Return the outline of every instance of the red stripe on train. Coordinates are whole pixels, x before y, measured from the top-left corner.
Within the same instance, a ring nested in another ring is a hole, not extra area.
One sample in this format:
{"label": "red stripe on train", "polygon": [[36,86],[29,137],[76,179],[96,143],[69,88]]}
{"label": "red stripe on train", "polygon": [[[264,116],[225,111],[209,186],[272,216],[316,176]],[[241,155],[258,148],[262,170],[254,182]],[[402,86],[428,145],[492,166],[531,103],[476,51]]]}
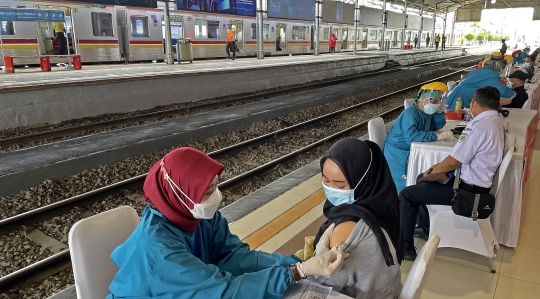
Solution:
{"label": "red stripe on train", "polygon": [[77,43],[82,44],[118,44],[118,40],[108,40],[102,39],[104,40],[99,39],[91,40],[85,39],[81,39],[77,41],[79,42]]}
{"label": "red stripe on train", "polygon": [[35,39],[31,39],[15,38],[11,38],[9,39],[3,38],[2,41],[5,44],[37,44],[37,38]]}
{"label": "red stripe on train", "polygon": [[136,40],[132,40],[131,39],[130,44],[152,44],[161,45],[164,43],[161,41],[148,41]]}

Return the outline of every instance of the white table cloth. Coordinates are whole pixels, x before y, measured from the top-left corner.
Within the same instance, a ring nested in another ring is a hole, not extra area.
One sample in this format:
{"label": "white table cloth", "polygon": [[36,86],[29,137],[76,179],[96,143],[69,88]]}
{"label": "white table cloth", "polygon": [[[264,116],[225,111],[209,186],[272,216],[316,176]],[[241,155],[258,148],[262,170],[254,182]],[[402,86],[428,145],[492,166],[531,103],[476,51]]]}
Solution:
{"label": "white table cloth", "polygon": [[[509,117],[505,119],[500,116],[505,127],[509,124],[509,131],[507,135],[510,148],[515,145],[516,148],[502,184],[499,188],[497,193],[495,210],[491,216],[491,220],[497,239],[499,243],[511,247],[516,247],[519,233],[519,228],[521,212],[522,185],[524,166],[524,153],[527,131],[528,126],[537,113],[537,111],[520,109],[509,109],[510,113]],[[437,141],[435,142],[416,142],[412,143],[409,158],[407,177],[407,186],[416,184],[416,177],[433,165],[442,161],[445,157],[449,155],[456,142],[444,141]],[[459,123],[459,121],[447,121],[446,126],[440,131],[448,131]]]}

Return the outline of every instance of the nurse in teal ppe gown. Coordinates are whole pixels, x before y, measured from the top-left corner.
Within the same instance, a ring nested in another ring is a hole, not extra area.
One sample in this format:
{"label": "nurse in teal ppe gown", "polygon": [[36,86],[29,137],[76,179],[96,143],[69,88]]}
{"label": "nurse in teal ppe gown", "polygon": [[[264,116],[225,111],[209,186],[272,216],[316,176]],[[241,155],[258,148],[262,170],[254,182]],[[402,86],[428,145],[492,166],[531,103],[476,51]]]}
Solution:
{"label": "nurse in teal ppe gown", "polygon": [[110,286],[108,298],[170,298],[178,299],[197,298],[201,299],[236,298],[281,298],[289,286],[308,276],[330,276],[341,266],[346,255],[340,247],[334,247],[325,253],[303,262],[295,256],[286,256],[252,250],[235,235],[230,232],[227,221],[217,210],[222,198],[217,185],[218,178],[224,167],[203,153],[191,148],[179,148],[168,154],[149,171],[144,185],[145,199],[149,204],[143,212],[141,221],[130,237],[112,252],[111,259],[119,268]]}

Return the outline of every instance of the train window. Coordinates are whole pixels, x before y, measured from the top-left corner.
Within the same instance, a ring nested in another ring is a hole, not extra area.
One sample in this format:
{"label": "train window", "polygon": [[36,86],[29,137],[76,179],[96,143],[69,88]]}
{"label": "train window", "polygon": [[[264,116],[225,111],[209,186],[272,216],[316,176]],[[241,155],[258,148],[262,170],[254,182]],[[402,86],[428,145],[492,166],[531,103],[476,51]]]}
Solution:
{"label": "train window", "polygon": [[144,16],[131,16],[131,26],[132,36],[135,37],[149,37],[148,17]]}
{"label": "train window", "polygon": [[293,32],[292,36],[294,40],[306,40],[306,27],[302,26],[293,26],[292,31]]}
{"label": "train window", "polygon": [[212,38],[219,39],[220,37],[220,22],[218,21],[208,21],[208,38]]}
{"label": "train window", "polygon": [[377,31],[375,30],[370,30],[369,32],[370,40],[377,40]]}
{"label": "train window", "polygon": [[14,24],[12,21],[2,21],[1,24],[0,28],[1,30],[1,35],[15,35]]}
{"label": "train window", "polygon": [[329,40],[329,33],[330,29],[328,28],[324,28],[323,31],[323,40]]}
{"label": "train window", "polygon": [[203,20],[195,20],[194,24],[195,28],[195,38],[203,39],[208,37],[208,26],[207,21]]}
{"label": "train window", "polygon": [[108,13],[100,13],[93,12],[91,15],[93,31],[93,36],[98,36],[113,37],[114,35],[112,24],[113,24],[112,19],[112,14]]}
{"label": "train window", "polygon": [[[266,40],[270,39],[269,34],[269,24],[263,24],[263,36],[265,40]],[[251,39],[256,39],[257,37],[257,25],[256,23],[252,23],[251,26]]]}

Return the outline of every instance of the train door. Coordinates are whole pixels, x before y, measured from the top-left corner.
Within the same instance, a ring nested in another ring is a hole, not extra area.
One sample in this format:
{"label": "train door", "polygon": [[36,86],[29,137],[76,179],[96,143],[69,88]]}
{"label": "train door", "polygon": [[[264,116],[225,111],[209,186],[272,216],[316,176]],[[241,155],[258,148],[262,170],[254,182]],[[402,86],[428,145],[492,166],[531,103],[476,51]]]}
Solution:
{"label": "train door", "polygon": [[362,29],[361,36],[361,46],[364,50],[365,49],[367,48],[368,40],[368,29],[366,28],[364,29]]}
{"label": "train door", "polygon": [[314,50],[315,39],[314,32],[314,26],[311,26],[311,38],[310,40],[311,50]]}
{"label": "train door", "polygon": [[[37,22],[38,49],[39,55],[67,55],[69,50],[71,54],[75,54],[76,48],[76,42],[73,38],[73,34],[70,10],[68,7],[36,5],[36,9],[54,9],[63,10],[65,13],[65,23],[56,23],[57,28],[62,27],[64,32],[55,32],[55,22]],[[65,48],[62,49],[61,45],[62,41],[60,39],[64,38]],[[61,54],[60,50],[64,50]]]}
{"label": "train door", "polygon": [[276,51],[285,51],[287,46],[286,31],[287,24],[285,23],[277,23],[276,26]]}
{"label": "train door", "polygon": [[[183,30],[183,17],[180,15],[170,15],[171,36],[173,51],[174,54],[176,51],[176,45],[178,40],[183,38],[184,35]],[[164,16],[162,13],[161,17],[162,21],[163,46],[165,47],[166,46],[165,25]]]}
{"label": "train door", "polygon": [[243,31],[243,20],[231,20],[229,21],[232,26],[232,27],[236,32],[236,38],[237,40],[236,45],[236,49],[239,50],[243,50],[244,46]]}
{"label": "train door", "polygon": [[392,43],[392,47],[397,47],[398,43],[398,36],[401,36],[401,34],[400,30],[395,30],[394,33]]}
{"label": "train door", "polygon": [[[130,52],[129,42],[128,37],[128,30],[127,11],[125,6],[116,6],[117,27],[119,47],[120,55],[121,59],[125,60],[129,60]],[[100,28],[104,28],[105,27],[99,15],[95,13],[95,18],[93,14],[92,18],[98,20],[97,24],[99,24],[98,32],[101,32]]]}
{"label": "train door", "polygon": [[344,27],[342,29],[342,38],[341,49],[347,49],[348,47],[349,29],[350,28]]}

